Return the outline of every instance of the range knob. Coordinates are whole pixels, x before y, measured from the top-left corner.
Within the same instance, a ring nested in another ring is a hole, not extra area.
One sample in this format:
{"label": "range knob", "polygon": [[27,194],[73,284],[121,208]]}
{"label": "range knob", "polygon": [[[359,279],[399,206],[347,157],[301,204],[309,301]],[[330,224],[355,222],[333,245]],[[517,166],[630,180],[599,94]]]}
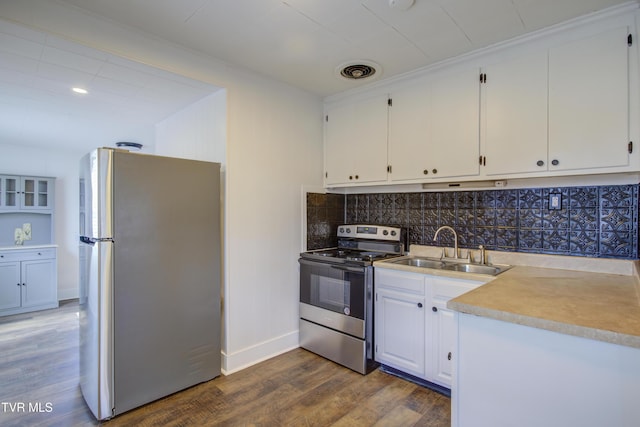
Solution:
{"label": "range knob", "polygon": [[347,228],[346,231],[347,234],[351,232],[351,228]]}
{"label": "range knob", "polygon": [[395,230],[392,230],[391,233],[392,236],[396,236],[396,234],[397,234]]}
{"label": "range knob", "polygon": [[382,234],[385,236],[387,236],[389,234],[388,230],[384,229],[386,230],[383,230]]}
{"label": "range knob", "polygon": [[340,233],[344,233],[344,228],[342,227],[340,227],[339,230]]}

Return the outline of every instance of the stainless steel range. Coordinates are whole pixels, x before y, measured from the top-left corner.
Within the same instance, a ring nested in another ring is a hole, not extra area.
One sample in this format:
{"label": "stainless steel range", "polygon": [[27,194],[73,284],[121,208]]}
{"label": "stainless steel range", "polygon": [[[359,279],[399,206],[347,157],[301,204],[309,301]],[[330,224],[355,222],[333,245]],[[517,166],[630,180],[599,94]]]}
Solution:
{"label": "stainless steel range", "polygon": [[365,374],[376,366],[373,357],[373,262],[379,260],[402,255],[405,251],[406,233],[404,229],[394,227],[370,225],[342,225],[338,227],[338,247],[312,251],[302,253],[300,259],[300,321],[299,330],[300,346],[360,373]]}

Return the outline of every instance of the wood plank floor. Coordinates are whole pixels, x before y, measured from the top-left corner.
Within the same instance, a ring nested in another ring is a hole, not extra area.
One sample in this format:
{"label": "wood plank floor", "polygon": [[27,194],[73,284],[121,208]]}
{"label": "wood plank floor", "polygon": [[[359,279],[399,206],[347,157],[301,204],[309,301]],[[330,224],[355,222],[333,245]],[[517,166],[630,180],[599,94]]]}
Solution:
{"label": "wood plank floor", "polygon": [[[102,424],[108,427],[131,426],[413,426],[450,426],[450,398],[377,370],[363,376],[302,349],[297,349],[230,375],[217,378],[123,414]],[[59,309],[0,318],[0,426],[85,426],[98,425],[82,399],[79,388],[77,301],[62,303]]]}

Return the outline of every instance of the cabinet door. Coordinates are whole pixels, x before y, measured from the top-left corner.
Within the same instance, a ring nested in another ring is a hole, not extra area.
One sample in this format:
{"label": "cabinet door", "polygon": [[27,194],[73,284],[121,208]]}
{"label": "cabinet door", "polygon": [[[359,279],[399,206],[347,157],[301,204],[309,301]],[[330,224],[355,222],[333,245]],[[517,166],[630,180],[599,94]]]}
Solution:
{"label": "cabinet door", "polygon": [[22,195],[21,200],[21,209],[31,209],[42,210],[51,209],[52,205],[52,199],[51,194],[52,190],[53,180],[45,178],[23,177],[21,180]]}
{"label": "cabinet door", "polygon": [[483,96],[483,135],[482,150],[485,175],[494,175],[538,172],[547,171],[547,51],[540,51],[484,67],[483,72],[486,76],[486,82],[482,84]]}
{"label": "cabinet door", "polygon": [[389,114],[389,150],[392,169],[390,177],[392,181],[419,180],[477,175],[479,171],[479,70],[475,68],[437,76],[432,76],[412,82],[409,86],[394,91],[391,97],[392,103]]}
{"label": "cabinet door", "polygon": [[21,297],[20,262],[4,262],[0,264],[0,311],[3,310],[17,308],[21,306]]}
{"label": "cabinet door", "polygon": [[23,261],[21,268],[23,286],[22,287],[23,296],[22,307],[28,307],[49,304],[56,301],[57,297],[57,291],[55,287],[56,282],[55,277],[56,271],[55,264],[55,260],[47,259],[45,260]]}
{"label": "cabinet door", "polygon": [[375,310],[375,359],[379,362],[419,377],[424,377],[425,371],[425,318],[424,297],[379,289],[376,293]]}
{"label": "cabinet door", "polygon": [[429,169],[435,167],[429,155],[432,143],[429,139],[429,101],[431,94],[431,86],[428,79],[420,79],[403,88],[395,89],[391,95],[392,103],[389,109],[389,162],[392,167],[390,179],[396,181],[423,179],[431,177]]}
{"label": "cabinet door", "polygon": [[20,198],[20,180],[18,176],[0,176],[0,209],[7,210],[17,210],[21,204],[19,202]]}
{"label": "cabinet door", "polygon": [[452,377],[453,361],[456,356],[456,346],[457,336],[456,313],[448,309],[446,305],[449,300],[465,293],[481,285],[481,282],[443,277],[429,276],[426,280],[430,294],[431,305],[430,310],[431,340],[427,346],[430,352],[431,363],[427,365],[427,378],[433,382],[450,388],[452,383]]}
{"label": "cabinet door", "polygon": [[382,95],[359,101],[328,107],[325,118],[325,185],[387,181],[387,139],[388,117],[388,95]]}
{"label": "cabinet door", "polygon": [[629,92],[627,27],[607,31],[595,36],[554,47],[549,52],[549,154],[550,170],[564,170],[615,167],[627,166],[629,162],[629,155],[627,147],[629,140]]}
{"label": "cabinet door", "polygon": [[430,171],[428,176],[435,178],[479,175],[479,139],[480,125],[479,98],[480,94],[479,71],[478,67],[466,70],[450,73],[434,78],[431,83],[432,87],[429,108]]}

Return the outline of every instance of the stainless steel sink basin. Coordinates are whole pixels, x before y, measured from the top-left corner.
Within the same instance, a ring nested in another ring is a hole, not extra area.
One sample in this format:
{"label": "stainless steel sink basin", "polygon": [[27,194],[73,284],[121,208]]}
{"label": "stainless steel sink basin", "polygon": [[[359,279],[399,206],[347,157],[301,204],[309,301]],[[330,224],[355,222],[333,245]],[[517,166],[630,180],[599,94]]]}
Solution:
{"label": "stainless steel sink basin", "polygon": [[481,274],[496,275],[503,271],[498,267],[485,265],[467,264],[461,264],[451,263],[446,265],[445,269],[455,271]]}
{"label": "stainless steel sink basin", "polygon": [[469,273],[492,275],[495,276],[511,268],[509,265],[487,265],[466,263],[457,261],[443,261],[436,259],[413,257],[408,257],[395,260],[387,261],[396,264],[405,265],[415,267],[446,270]]}
{"label": "stainless steel sink basin", "polygon": [[404,258],[396,261],[392,261],[393,263],[411,266],[418,267],[427,268],[442,269],[445,267],[445,263],[441,261],[434,260],[422,258]]}

